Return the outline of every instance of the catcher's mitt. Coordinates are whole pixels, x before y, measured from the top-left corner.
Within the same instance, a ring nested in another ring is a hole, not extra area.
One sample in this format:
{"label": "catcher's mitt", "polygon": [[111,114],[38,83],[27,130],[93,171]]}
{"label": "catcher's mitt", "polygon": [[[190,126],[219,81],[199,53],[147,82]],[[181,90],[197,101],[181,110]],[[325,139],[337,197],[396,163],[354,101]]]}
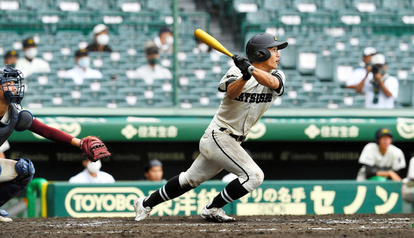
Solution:
{"label": "catcher's mitt", "polygon": [[80,144],[80,148],[83,152],[84,156],[86,156],[90,161],[95,162],[100,159],[109,158],[111,155],[104,143],[98,137],[94,136],[89,136],[81,139]]}

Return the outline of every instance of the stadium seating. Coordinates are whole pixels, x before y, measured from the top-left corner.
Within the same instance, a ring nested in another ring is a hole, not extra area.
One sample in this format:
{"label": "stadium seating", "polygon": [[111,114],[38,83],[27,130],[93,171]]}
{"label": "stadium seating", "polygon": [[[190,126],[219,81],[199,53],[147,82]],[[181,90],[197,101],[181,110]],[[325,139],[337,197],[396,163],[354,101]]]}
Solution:
{"label": "stadium seating", "polygon": [[[174,80],[160,80],[149,85],[134,76],[135,69],[146,63],[144,52],[144,44],[156,36],[161,25],[172,23],[172,1],[146,0],[28,0],[0,1],[0,54],[14,48],[21,53],[21,39],[35,35],[38,39],[39,56],[49,62],[51,69],[49,74],[33,75],[27,78],[27,97],[24,105],[31,107],[86,106],[117,107],[174,107]],[[243,45],[255,34],[266,31],[276,35],[280,41],[288,41],[290,46],[282,51],[279,67],[286,75],[286,96],[274,104],[279,107],[364,107],[364,97],[343,86],[354,68],[358,67],[364,47],[373,46],[386,55],[390,74],[400,78],[400,94],[397,101],[399,107],[413,107],[412,81],[414,81],[414,43],[413,32],[414,16],[412,12],[413,0],[389,0],[385,1],[365,0],[230,0],[225,1],[213,1],[214,6],[219,7],[220,20],[231,20],[234,40]],[[177,74],[177,106],[186,108],[203,107],[217,107],[223,94],[217,91],[218,82],[232,62],[228,57],[213,58],[209,53],[192,53],[196,44],[192,35],[196,28],[209,29],[210,15],[205,12],[180,12],[179,27]],[[104,79],[87,81],[82,85],[76,85],[70,80],[62,78],[62,72],[74,66],[74,52],[92,42],[93,36],[92,29],[98,22],[109,25],[111,39],[109,43],[114,53],[90,53],[92,66],[102,72]],[[162,55],[160,63],[174,72],[174,55]]]}

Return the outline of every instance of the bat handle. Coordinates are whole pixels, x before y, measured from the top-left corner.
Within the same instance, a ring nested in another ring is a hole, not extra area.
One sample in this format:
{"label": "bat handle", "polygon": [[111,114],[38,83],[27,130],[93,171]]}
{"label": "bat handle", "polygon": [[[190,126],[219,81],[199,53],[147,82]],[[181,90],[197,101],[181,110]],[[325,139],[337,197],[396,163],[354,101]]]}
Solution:
{"label": "bat handle", "polygon": [[255,69],[255,67],[251,65],[250,67],[249,65],[248,71],[251,75],[254,71]]}

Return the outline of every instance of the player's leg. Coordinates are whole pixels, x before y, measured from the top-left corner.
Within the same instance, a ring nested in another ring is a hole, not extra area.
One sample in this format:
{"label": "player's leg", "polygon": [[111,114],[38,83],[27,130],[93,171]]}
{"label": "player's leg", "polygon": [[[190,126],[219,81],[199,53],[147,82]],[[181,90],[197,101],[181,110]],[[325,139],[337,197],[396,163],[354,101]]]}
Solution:
{"label": "player's leg", "polygon": [[[232,173],[236,174],[238,178],[229,183],[203,210],[202,215],[204,217],[210,213],[224,213],[220,208],[231,202],[240,198],[257,188],[264,181],[264,175],[261,169],[253,160],[246,151],[242,148],[240,144],[226,134],[219,131],[214,131],[212,135],[217,148],[216,157],[221,159],[215,161],[219,166]],[[220,214],[215,217],[210,217],[212,220],[220,222],[227,221],[234,221],[228,217],[222,218],[223,214]]]}
{"label": "player's leg", "polygon": [[[33,178],[35,171],[33,163],[29,159],[22,159],[16,160],[0,159],[0,182],[1,180],[0,189],[0,207],[17,195],[17,193],[26,188],[27,185]],[[9,214],[3,210],[0,214],[0,221],[11,221],[11,219],[4,217]]]}
{"label": "player's leg", "polygon": [[[203,182],[209,179],[220,172],[223,168],[216,164],[211,159],[207,158],[201,153],[196,159],[188,170],[172,178],[162,187],[145,198],[140,198],[135,201],[134,205],[137,215],[135,220],[138,221],[146,218],[153,207],[163,202],[173,199],[198,186]],[[205,147],[209,144],[210,136],[204,135],[200,141],[200,151],[206,151]]]}

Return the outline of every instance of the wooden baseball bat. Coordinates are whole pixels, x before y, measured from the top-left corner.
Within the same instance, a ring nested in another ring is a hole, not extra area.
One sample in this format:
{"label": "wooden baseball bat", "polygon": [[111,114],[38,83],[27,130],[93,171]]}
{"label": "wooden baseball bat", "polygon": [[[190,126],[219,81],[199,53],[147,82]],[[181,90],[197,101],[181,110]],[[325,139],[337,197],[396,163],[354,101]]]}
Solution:
{"label": "wooden baseball bat", "polygon": [[[233,54],[226,49],[221,43],[212,36],[203,30],[201,29],[197,29],[194,33],[195,37],[196,37],[209,46],[214,49],[232,58],[233,56]],[[250,66],[248,70],[251,73],[253,73],[254,69],[255,69],[254,66]]]}

